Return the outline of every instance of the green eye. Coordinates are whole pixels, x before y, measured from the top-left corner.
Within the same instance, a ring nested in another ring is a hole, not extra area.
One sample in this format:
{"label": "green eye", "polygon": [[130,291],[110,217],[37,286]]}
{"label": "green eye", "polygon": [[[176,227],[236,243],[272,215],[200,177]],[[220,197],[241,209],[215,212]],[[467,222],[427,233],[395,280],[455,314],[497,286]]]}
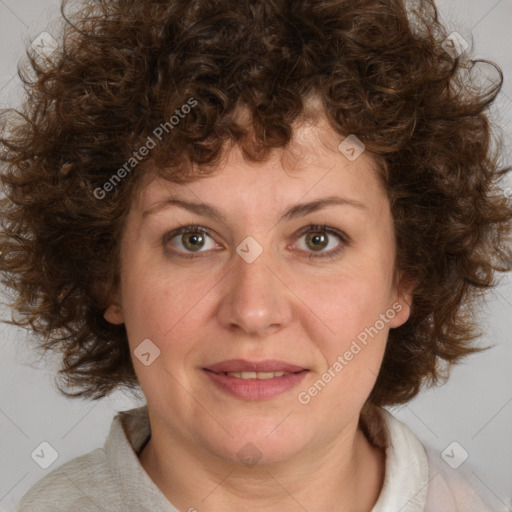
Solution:
{"label": "green eye", "polygon": [[[343,233],[333,228],[329,228],[325,225],[309,225],[302,232],[301,237],[305,235],[305,249],[300,249],[308,252],[310,248],[313,252],[309,253],[307,258],[332,258],[338,255],[343,248],[348,244],[348,237]],[[325,248],[331,246],[329,250],[324,251]]]}
{"label": "green eye", "polygon": [[[302,229],[298,238],[299,240],[305,237],[304,242],[300,248],[300,252],[308,253],[307,258],[333,258],[338,255],[345,246],[349,245],[349,239],[346,234],[333,228],[330,228],[325,225],[309,225]],[[169,233],[164,236],[164,245],[171,245],[173,252],[177,254],[181,257],[190,258],[200,257],[199,253],[207,252],[216,247],[216,244],[206,228],[196,225],[188,225],[180,228]],[[329,247],[329,250],[324,250]]]}
{"label": "green eye", "polygon": [[[206,229],[200,226],[184,226],[165,237],[168,242],[175,248],[183,250],[193,252],[202,252],[201,250],[206,246],[207,238],[211,239]],[[215,245],[212,238],[213,246]]]}

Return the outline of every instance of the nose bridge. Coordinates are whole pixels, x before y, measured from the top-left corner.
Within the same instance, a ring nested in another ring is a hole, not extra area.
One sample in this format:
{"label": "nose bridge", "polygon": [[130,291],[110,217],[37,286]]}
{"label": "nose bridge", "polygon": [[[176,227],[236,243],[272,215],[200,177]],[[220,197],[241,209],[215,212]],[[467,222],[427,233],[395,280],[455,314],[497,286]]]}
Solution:
{"label": "nose bridge", "polygon": [[237,326],[247,333],[256,334],[262,334],[270,327],[282,326],[289,320],[291,306],[287,297],[286,288],[276,276],[278,266],[272,250],[268,247],[263,248],[253,237],[247,237],[238,247],[233,259],[233,266],[227,277],[228,283],[222,298],[222,302],[219,312],[219,319],[227,329]]}

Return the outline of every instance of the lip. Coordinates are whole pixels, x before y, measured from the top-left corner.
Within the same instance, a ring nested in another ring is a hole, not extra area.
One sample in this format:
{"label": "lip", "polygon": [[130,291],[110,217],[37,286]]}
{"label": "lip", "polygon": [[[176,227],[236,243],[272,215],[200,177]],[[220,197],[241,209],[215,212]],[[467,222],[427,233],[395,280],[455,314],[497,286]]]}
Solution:
{"label": "lip", "polygon": [[260,372],[276,372],[280,371],[289,372],[299,372],[305,370],[306,368],[278,360],[266,360],[258,362],[248,361],[241,359],[233,359],[224,361],[205,367],[205,369],[215,373],[228,372],[241,372],[245,371]]}
{"label": "lip", "polygon": [[[281,361],[275,360],[269,360],[258,362],[253,362],[242,360],[229,360],[212,365],[202,369],[204,373],[210,381],[214,383],[219,390],[237,398],[254,401],[273,398],[297,386],[309,370],[302,367]],[[290,372],[285,375],[268,379],[243,379],[227,375],[221,372],[250,372]]]}

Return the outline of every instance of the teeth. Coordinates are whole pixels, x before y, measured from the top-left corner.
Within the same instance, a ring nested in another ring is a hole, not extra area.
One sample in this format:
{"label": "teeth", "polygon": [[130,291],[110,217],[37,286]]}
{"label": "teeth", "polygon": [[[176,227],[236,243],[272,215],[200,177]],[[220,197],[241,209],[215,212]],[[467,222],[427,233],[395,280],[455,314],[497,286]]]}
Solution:
{"label": "teeth", "polygon": [[276,377],[280,377],[286,374],[289,374],[289,372],[278,371],[276,372],[226,372],[225,374],[236,378],[240,378],[245,380],[250,379],[256,379],[263,380],[270,379]]}

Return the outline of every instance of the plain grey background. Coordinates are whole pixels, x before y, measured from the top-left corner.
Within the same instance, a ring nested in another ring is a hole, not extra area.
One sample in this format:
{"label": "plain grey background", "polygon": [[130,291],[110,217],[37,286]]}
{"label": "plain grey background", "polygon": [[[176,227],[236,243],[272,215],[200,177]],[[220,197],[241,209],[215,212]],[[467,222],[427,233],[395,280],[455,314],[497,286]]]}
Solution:
{"label": "plain grey background", "polygon": [[[440,454],[447,448],[450,456],[461,457],[467,452],[469,458],[458,468],[449,471],[464,471],[478,493],[493,504],[493,511],[512,511],[512,344],[510,340],[512,325],[512,278],[505,276],[500,286],[491,292],[482,308],[482,344],[494,344],[494,349],[468,359],[466,363],[455,368],[448,383],[442,387],[425,391],[407,406],[391,409],[394,414],[409,425],[422,441],[435,448]],[[144,404],[119,392],[100,402],[70,401],[58,395],[52,381],[58,361],[54,360],[39,361],[30,350],[27,332],[1,323],[0,398],[0,417],[2,461],[0,465],[0,511],[10,511],[31,485],[56,467],[70,459],[102,446],[115,412]],[[507,143],[506,161],[510,164],[510,150],[512,143],[512,0],[443,0],[438,3],[443,20],[450,30],[458,33],[473,45],[473,55],[490,59],[499,64],[505,75],[504,89],[493,112],[503,128]],[[52,32],[52,21],[59,17],[59,0],[0,0],[0,108],[16,105],[20,100],[22,91],[16,73],[17,61],[24,56],[24,48],[43,31]],[[58,452],[58,459],[47,469],[41,469],[30,456],[44,440]],[[0,310],[2,319],[10,316],[5,307]]]}

